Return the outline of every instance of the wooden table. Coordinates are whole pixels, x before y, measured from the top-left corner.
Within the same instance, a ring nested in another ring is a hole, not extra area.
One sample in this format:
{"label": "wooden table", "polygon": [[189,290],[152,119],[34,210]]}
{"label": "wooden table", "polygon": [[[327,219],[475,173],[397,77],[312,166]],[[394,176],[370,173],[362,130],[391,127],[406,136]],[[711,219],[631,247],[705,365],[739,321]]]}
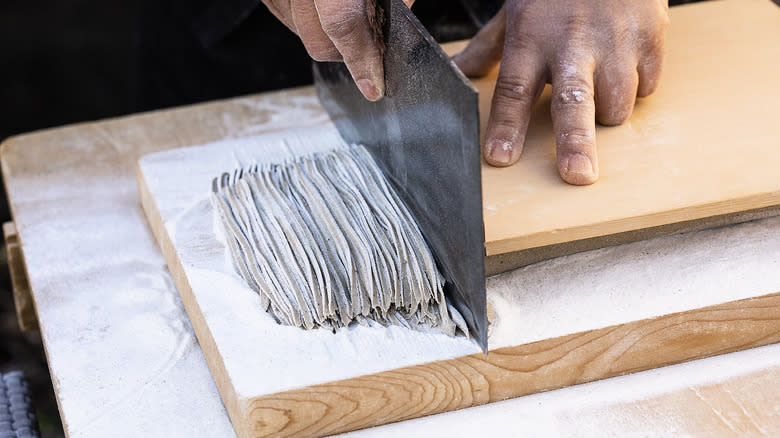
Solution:
{"label": "wooden table", "polygon": [[[135,161],[148,152],[289,127],[304,119],[314,123],[325,117],[309,87],[43,131],[10,139],[2,147],[2,164],[12,211],[65,428],[70,437],[137,436],[232,436],[233,430],[172,281],[142,213],[135,183]],[[780,433],[780,345],[769,346],[512,400],[357,432],[364,435],[447,431],[462,436],[489,428],[498,431],[510,428],[554,435],[592,434],[622,436],[628,432],[649,431],[667,435],[720,433],[736,435]]]}
{"label": "wooden table", "polygon": [[[0,156],[16,232],[14,245],[17,274],[26,271],[66,432],[70,437],[139,436],[233,436],[233,430],[173,282],[141,210],[135,179],[135,164],[140,155],[161,150],[324,122],[326,118],[310,87],[301,88],[37,132],[6,140]],[[356,432],[362,436],[399,434],[463,436],[514,431],[532,435],[623,436],[627,434],[760,436],[780,434],[780,344],[744,351],[492,404]],[[23,276],[17,275],[20,294],[25,290]],[[763,223],[780,231],[780,223]]]}

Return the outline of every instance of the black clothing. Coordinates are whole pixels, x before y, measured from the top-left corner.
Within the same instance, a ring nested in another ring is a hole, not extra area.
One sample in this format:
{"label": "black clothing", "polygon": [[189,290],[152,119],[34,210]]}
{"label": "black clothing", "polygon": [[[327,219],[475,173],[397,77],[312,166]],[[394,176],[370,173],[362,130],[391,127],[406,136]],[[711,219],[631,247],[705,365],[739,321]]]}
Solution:
{"label": "black clothing", "polygon": [[[138,110],[146,110],[295,86],[311,83],[311,62],[300,40],[270,13],[260,0],[147,0],[142,10],[142,17],[138,77]],[[475,22],[490,16],[500,7],[501,0],[465,0],[471,6],[467,9],[457,2],[450,0],[421,0],[415,7],[415,12],[440,41],[466,38],[473,35],[477,29]]]}
{"label": "black clothing", "polygon": [[141,33],[138,68],[138,110],[147,110],[301,85],[311,82],[311,63],[300,40],[270,13],[259,0],[148,0],[141,12]]}

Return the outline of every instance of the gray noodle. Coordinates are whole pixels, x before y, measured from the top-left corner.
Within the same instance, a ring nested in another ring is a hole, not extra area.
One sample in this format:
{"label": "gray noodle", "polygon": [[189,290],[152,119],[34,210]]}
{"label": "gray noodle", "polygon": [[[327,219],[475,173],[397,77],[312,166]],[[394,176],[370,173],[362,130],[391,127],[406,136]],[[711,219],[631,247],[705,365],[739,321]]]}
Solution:
{"label": "gray noodle", "polygon": [[383,325],[395,324],[417,329],[437,328],[451,336],[460,331],[468,336],[466,325],[461,315],[446,300],[443,291],[443,278],[436,266],[433,256],[409,210],[363,146],[341,146],[332,151],[312,154],[277,164],[255,165],[215,179],[212,188],[212,201],[224,231],[234,265],[240,274],[259,295],[262,307],[280,323],[309,329],[323,327],[333,330],[356,323],[370,326],[374,321]]}

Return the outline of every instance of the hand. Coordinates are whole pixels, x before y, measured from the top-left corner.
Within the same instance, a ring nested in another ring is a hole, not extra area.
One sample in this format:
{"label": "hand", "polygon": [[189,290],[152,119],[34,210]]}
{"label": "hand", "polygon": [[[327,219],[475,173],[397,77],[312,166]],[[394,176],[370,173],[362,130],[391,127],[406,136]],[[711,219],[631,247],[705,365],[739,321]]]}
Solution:
{"label": "hand", "polygon": [[537,101],[546,83],[552,84],[551,110],[556,140],[557,164],[561,177],[570,184],[585,185],[595,182],[599,174],[595,140],[595,118],[603,125],[619,125],[630,117],[637,96],[642,97],[652,94],[658,83],[663,63],[665,30],[668,24],[667,0],[507,0],[502,10],[477,34],[464,51],[454,57],[455,63],[469,76],[485,75],[501,59],[501,64],[494,94],[483,154],[488,163],[495,166],[508,166],[518,161],[523,147],[533,104]]}
{"label": "hand", "polygon": [[[380,99],[384,94],[385,87],[381,45],[380,41],[381,25],[377,23],[375,2],[371,0],[262,0],[272,13],[300,37],[309,55],[317,61],[344,61],[362,94],[369,100],[374,101]],[[408,7],[415,0],[404,0]]]}

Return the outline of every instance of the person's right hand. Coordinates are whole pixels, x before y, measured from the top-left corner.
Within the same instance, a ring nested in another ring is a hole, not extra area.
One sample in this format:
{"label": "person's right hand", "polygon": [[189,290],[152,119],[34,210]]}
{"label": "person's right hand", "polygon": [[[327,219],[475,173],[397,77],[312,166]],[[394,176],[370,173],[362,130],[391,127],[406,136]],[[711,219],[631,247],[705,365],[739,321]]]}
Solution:
{"label": "person's right hand", "polygon": [[[385,88],[380,32],[381,24],[377,22],[375,1],[371,0],[262,0],[275,16],[300,37],[309,55],[317,61],[344,61],[360,91],[368,100],[375,101],[383,97]],[[408,7],[415,0],[404,0]]]}
{"label": "person's right hand", "polygon": [[509,166],[518,161],[523,147],[533,105],[539,98],[546,83],[552,84],[551,111],[556,138],[557,166],[562,179],[571,184],[582,185],[594,183],[599,175],[595,136],[595,120],[605,125],[620,125],[631,115],[636,98],[650,95],[657,86],[663,64],[665,31],[668,23],[667,0],[506,0],[504,7],[472,40],[465,50],[453,58],[456,63],[468,76],[480,76],[490,71],[497,62],[501,63],[492,104],[483,153],[487,163],[496,166]]}

